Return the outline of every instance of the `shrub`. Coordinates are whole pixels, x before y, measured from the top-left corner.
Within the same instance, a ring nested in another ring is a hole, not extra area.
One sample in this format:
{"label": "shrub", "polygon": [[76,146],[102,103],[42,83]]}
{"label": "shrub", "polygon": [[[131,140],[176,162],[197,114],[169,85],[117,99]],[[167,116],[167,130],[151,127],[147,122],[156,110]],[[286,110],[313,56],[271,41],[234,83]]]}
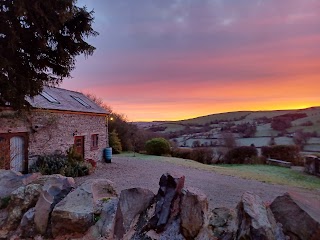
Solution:
{"label": "shrub", "polygon": [[263,146],[261,149],[261,153],[263,157],[269,158],[286,161],[290,162],[295,165],[303,165],[303,162],[301,156],[300,157],[299,147],[294,145],[276,145],[274,146]]}
{"label": "shrub", "polygon": [[81,155],[76,152],[73,147],[66,151],[67,155],[59,154],[43,155],[38,158],[37,162],[33,164],[30,168],[30,172],[39,172],[44,175],[59,174],[69,177],[75,177],[84,176],[89,174],[91,169],[92,169],[92,165],[88,161],[84,161]]}
{"label": "shrub", "polygon": [[62,174],[63,176],[62,172],[63,168],[67,165],[67,157],[64,155],[56,154],[53,154],[49,155],[45,155],[39,156],[38,160],[30,167],[30,171],[33,172],[39,172],[44,175],[58,174]]}
{"label": "shrub", "polygon": [[223,162],[229,164],[250,164],[254,162],[254,158],[256,158],[258,154],[257,150],[255,147],[249,146],[240,146],[242,147],[237,147],[230,150],[227,153],[224,157],[224,158]]}
{"label": "shrub", "polygon": [[110,148],[111,146],[114,154],[118,154],[122,152],[122,148],[120,139],[117,132],[115,131],[117,130],[113,130],[113,131],[109,133],[109,142]]}
{"label": "shrub", "polygon": [[282,117],[275,117],[277,118],[273,118],[271,123],[271,127],[274,131],[275,130],[283,132],[287,129],[291,127],[292,125],[291,123],[291,119],[290,118]]}
{"label": "shrub", "polygon": [[145,145],[146,150],[147,154],[160,156],[161,155],[165,155],[170,153],[170,144],[166,139],[162,138],[154,138],[152,139],[147,141]]}
{"label": "shrub", "polygon": [[176,148],[172,150],[171,155],[174,157],[186,159],[191,159],[191,155],[192,149],[182,148]]}
{"label": "shrub", "polygon": [[192,160],[202,163],[206,164],[210,164],[212,163],[213,155],[213,150],[210,148],[195,148],[197,149],[193,149],[190,156]]}

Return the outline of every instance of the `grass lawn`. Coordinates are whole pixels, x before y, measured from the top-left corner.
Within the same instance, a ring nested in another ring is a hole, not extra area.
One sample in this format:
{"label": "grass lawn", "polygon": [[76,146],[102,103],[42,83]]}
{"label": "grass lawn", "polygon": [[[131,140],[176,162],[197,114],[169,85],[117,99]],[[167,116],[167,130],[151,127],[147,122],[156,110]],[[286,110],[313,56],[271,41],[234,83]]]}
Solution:
{"label": "grass lawn", "polygon": [[[192,160],[189,160],[171,157],[155,156],[140,154],[135,153],[135,157],[139,159],[147,159],[151,161],[162,161],[167,162],[178,165],[195,168],[201,170],[210,171],[225,175],[241,177],[241,178],[250,179],[273,184],[277,184],[310,189],[315,190],[320,190],[320,178],[307,174],[303,172],[287,168],[274,166],[264,165],[207,165],[196,162]],[[124,153],[117,156],[133,157],[133,153]]]}

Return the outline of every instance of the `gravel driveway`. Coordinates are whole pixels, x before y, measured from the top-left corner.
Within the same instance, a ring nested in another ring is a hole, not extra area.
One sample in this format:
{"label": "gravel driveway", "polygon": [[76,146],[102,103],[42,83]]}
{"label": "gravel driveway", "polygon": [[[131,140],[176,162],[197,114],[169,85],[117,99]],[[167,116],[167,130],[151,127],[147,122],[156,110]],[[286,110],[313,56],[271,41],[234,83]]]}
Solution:
{"label": "gravel driveway", "polygon": [[172,171],[179,172],[186,176],[185,186],[199,188],[208,196],[210,208],[226,206],[224,207],[234,208],[239,201],[242,194],[246,191],[251,191],[260,196],[266,202],[272,202],[275,197],[283,194],[288,191],[294,191],[302,193],[306,196],[315,197],[320,200],[320,196],[319,191],[311,191],[304,189],[290,187],[279,185],[274,185],[252,180],[248,180],[240,178],[218,174],[213,172],[195,169],[190,167],[180,166],[170,163],[161,161],[141,159],[137,157],[131,157],[113,156],[112,164],[103,163],[99,163],[95,172],[88,176],[76,178],[76,183],[80,184],[88,179],[95,178],[105,178],[115,182],[115,187],[118,193],[124,189],[136,187],[148,188],[157,194],[159,180],[162,174]]}

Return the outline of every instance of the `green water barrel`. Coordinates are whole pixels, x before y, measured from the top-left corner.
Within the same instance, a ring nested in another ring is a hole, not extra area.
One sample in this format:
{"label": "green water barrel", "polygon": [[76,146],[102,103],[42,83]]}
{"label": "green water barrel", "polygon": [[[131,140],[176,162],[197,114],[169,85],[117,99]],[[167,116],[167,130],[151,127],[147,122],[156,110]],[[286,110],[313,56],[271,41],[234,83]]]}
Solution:
{"label": "green water barrel", "polygon": [[103,154],[104,158],[106,163],[111,163],[112,155],[112,148],[110,147],[108,147],[104,149]]}

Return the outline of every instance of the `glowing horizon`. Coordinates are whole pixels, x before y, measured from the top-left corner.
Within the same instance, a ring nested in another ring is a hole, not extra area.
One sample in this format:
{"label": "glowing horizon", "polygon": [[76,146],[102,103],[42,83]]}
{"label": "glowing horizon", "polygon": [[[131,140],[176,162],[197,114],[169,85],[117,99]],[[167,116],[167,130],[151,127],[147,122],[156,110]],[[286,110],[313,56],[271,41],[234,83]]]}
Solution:
{"label": "glowing horizon", "polygon": [[80,0],[79,4],[95,10],[95,28],[100,34],[97,38],[90,40],[97,49],[93,56],[86,59],[80,57],[72,74],[74,78],[65,80],[61,87],[94,94],[99,97],[115,111],[126,115],[129,121],[180,120],[224,112],[294,109],[306,108],[320,105],[320,96],[318,92],[320,88],[320,16],[317,11],[320,7],[320,2],[316,0],[284,0],[280,2],[276,0],[264,1],[255,0],[233,1],[219,1],[209,0],[187,1],[172,0],[152,1],[142,0],[136,3],[128,0],[119,1],[101,0],[94,1]]}

